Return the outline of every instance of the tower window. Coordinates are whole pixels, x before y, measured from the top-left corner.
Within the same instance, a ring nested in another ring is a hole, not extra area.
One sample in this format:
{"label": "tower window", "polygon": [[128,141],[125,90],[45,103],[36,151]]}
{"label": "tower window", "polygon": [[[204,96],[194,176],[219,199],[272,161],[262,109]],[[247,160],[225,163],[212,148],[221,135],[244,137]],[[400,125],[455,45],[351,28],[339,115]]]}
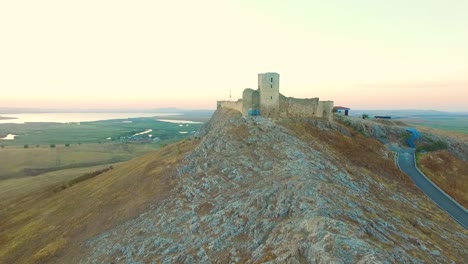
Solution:
{"label": "tower window", "polygon": [[270,88],[272,88],[272,84],[271,83]]}
{"label": "tower window", "polygon": [[273,82],[273,78],[271,78],[271,82]]}
{"label": "tower window", "polygon": [[271,99],[272,101],[272,96],[270,97]]}

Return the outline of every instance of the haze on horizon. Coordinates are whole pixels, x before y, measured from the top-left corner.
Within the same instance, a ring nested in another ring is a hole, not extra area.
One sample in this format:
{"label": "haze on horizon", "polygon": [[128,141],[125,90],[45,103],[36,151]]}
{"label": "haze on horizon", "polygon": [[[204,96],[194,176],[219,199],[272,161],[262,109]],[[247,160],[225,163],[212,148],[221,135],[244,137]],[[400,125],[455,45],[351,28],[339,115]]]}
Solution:
{"label": "haze on horizon", "polygon": [[257,88],[257,73],[272,71],[280,73],[280,91],[287,96],[302,97],[317,97],[356,109],[430,109],[448,111],[468,111],[468,11],[468,1],[416,0],[377,1],[373,0],[349,1],[293,0],[289,1],[257,0],[217,1],[213,0],[183,1],[62,1],[54,0],[30,1],[3,1],[0,11],[0,107],[88,108],[155,108],[168,107],[191,108],[215,108],[217,100],[238,99],[245,88]]}

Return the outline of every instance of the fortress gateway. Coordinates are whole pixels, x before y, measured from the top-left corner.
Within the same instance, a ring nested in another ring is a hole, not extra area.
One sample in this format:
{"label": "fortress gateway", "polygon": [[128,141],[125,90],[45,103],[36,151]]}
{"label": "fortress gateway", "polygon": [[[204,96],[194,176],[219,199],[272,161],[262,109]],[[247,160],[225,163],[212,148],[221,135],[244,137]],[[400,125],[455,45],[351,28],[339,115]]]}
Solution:
{"label": "fortress gateway", "polygon": [[242,98],[237,101],[217,101],[217,108],[229,108],[240,111],[244,116],[253,115],[260,115],[266,117],[319,117],[326,118],[331,121],[332,117],[333,101],[319,101],[319,98],[298,99],[290,97],[286,97],[279,93],[279,74],[272,72],[258,74],[258,89],[256,90],[250,88],[244,89]]}

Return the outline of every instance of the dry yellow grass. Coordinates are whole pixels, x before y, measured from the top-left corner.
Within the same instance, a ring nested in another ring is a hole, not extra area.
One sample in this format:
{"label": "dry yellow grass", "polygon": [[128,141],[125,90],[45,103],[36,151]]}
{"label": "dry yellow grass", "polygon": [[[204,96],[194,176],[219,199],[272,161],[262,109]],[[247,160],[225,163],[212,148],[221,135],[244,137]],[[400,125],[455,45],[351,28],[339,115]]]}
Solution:
{"label": "dry yellow grass", "polygon": [[[0,212],[10,207],[15,207],[30,200],[35,200],[40,196],[45,194],[48,195],[52,190],[51,186],[60,186],[76,178],[88,173],[104,169],[110,165],[100,165],[91,167],[68,169],[46,173],[36,176],[23,177],[4,180],[0,180]],[[116,166],[123,163],[110,164]]]}
{"label": "dry yellow grass", "polygon": [[0,179],[15,178],[20,177],[29,176],[24,170],[30,168],[49,168],[66,166],[79,167],[87,167],[92,165],[96,165],[109,163],[113,163],[117,161],[128,160],[144,153],[154,150],[155,147],[141,144],[131,144],[107,143],[105,144],[93,144],[73,145],[69,147],[59,146],[52,148],[42,146],[38,148],[31,146],[29,148],[13,147],[0,148]]}
{"label": "dry yellow grass", "polygon": [[[31,194],[34,199],[23,193],[15,198],[15,193],[10,193],[10,202],[17,205],[4,207],[0,212],[0,259],[5,263],[36,263],[41,262],[76,263],[87,239],[124,221],[135,217],[149,208],[152,201],[160,200],[169,195],[175,181],[175,166],[180,163],[186,153],[191,150],[197,145],[196,141],[187,140],[140,157],[126,163],[119,165],[114,169],[59,192],[54,192],[55,185],[34,189]],[[0,193],[6,191],[0,187]]]}
{"label": "dry yellow grass", "polygon": [[424,173],[426,175],[437,185],[466,208],[468,208],[468,163],[458,158],[446,150],[441,151],[431,152],[418,155],[418,165]]}

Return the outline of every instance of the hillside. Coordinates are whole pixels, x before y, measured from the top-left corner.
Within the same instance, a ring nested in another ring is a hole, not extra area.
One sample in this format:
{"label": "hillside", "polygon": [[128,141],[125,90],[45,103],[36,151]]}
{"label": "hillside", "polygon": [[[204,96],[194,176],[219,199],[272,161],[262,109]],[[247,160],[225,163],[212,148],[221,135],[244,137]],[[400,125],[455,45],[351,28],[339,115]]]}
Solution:
{"label": "hillside", "polygon": [[117,166],[109,171],[59,191],[43,189],[38,199],[0,211],[0,259],[22,263],[46,262],[65,263],[152,263],[230,263],[304,263],[313,262],[374,263],[383,262],[406,263],[464,263],[467,254],[468,231],[464,229],[418,190],[412,183],[395,165],[393,154],[378,141],[366,136],[347,126],[318,119],[287,119],[272,121],[261,117],[244,118],[236,111],[218,110],[193,140],[187,140]]}
{"label": "hillside", "polygon": [[186,140],[134,159],[123,164],[114,165],[113,169],[82,182],[77,183],[64,189],[63,174],[67,174],[68,179],[76,179],[76,173],[87,173],[97,168],[72,169],[70,172],[64,171],[57,177],[54,172],[38,176],[0,181],[0,227],[0,263],[78,263],[80,256],[79,251],[84,249],[84,241],[96,235],[125,221],[136,217],[141,213],[149,209],[151,204],[168,196],[175,185],[176,166],[183,158],[184,153],[193,149],[197,142]]}
{"label": "hillside", "polygon": [[178,169],[178,181],[170,197],[155,204],[152,209],[137,218],[88,241],[89,251],[83,259],[83,263],[97,263],[115,261],[142,262],[155,261],[188,263],[199,262],[238,262],[258,263],[268,261],[276,263],[330,262],[335,261],[372,263],[383,261],[411,263],[436,262],[448,263],[452,261],[462,263],[468,252],[464,246],[468,239],[468,233],[417,190],[395,166],[392,155],[378,142],[356,133],[341,125],[315,120],[283,120],[276,123],[263,118],[242,118],[236,111],[217,111],[201,135],[201,142],[185,159]]}
{"label": "hillside", "polygon": [[[446,131],[416,126],[422,136],[415,142],[418,150],[417,159],[419,168],[434,182],[443,190],[456,200],[467,208],[468,204],[468,194],[467,190],[468,186],[468,135],[461,133],[450,131]],[[369,137],[377,140],[388,145],[392,145],[399,144],[404,146],[408,145],[405,141],[409,134],[406,130],[410,126],[400,121],[382,120],[366,120],[355,118],[348,118],[339,120],[338,121]],[[431,151],[426,151],[429,149],[434,149]]]}
{"label": "hillside", "polygon": [[460,159],[453,155],[447,150],[438,151],[429,153],[425,153],[418,156],[419,164],[422,171],[436,184],[442,188],[442,189],[466,208],[468,208],[468,167],[467,162]]}

